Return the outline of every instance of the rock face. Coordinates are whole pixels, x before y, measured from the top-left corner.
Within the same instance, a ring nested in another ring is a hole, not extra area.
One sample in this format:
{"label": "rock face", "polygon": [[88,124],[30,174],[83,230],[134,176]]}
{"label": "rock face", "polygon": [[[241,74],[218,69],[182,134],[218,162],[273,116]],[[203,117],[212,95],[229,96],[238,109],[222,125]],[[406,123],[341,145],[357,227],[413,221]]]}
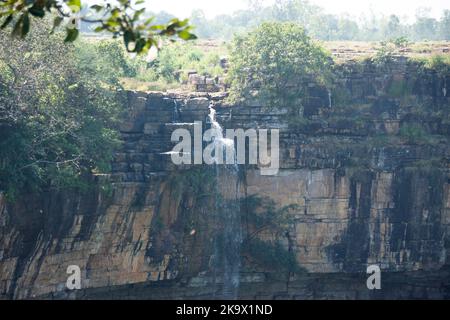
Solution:
{"label": "rock face", "polygon": [[[308,299],[313,298],[450,298],[449,256],[450,224],[449,130],[448,113],[450,101],[443,89],[450,80],[450,76],[432,73],[418,74],[415,67],[405,62],[398,62],[389,70],[380,71],[368,66],[361,70],[349,65],[343,67],[335,89],[331,91],[312,85],[304,108],[306,119],[299,123],[290,120],[285,111],[268,109],[256,101],[244,106],[229,106],[224,103],[225,93],[172,94],[128,92],[128,116],[121,125],[123,147],[116,153],[111,175],[92,177],[95,188],[88,193],[66,192],[55,194],[27,195],[14,204],[9,203],[0,195],[0,297],[6,299],[43,298],[219,298],[224,282],[221,267],[217,265],[219,235],[227,222],[217,215],[217,195],[213,195],[217,181],[211,171],[195,165],[175,166],[166,152],[172,150],[171,134],[176,127],[192,130],[192,121],[203,121],[205,127],[209,105],[215,105],[218,120],[225,128],[280,128],[280,170],[276,176],[262,176],[257,166],[241,166],[239,191],[247,198],[257,196],[272,202],[275,210],[289,205],[287,224],[281,233],[270,229],[257,234],[260,240],[279,243],[292,256],[304,272],[287,272],[272,266],[259,263],[243,247],[238,298]],[[374,263],[382,270],[382,289],[370,291],[366,286],[366,267]],[[82,289],[70,291],[66,287],[68,265],[80,266]],[[249,220],[248,202],[240,203],[243,234],[248,236],[255,227]],[[407,134],[419,123],[426,132]]]}

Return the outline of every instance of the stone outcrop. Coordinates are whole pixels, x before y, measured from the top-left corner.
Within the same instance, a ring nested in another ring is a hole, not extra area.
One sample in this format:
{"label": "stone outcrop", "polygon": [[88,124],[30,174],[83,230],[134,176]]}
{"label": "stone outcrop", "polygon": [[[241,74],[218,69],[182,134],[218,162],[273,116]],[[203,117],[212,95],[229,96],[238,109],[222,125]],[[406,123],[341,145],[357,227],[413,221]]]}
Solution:
{"label": "stone outcrop", "polygon": [[[0,196],[0,298],[11,298],[209,298],[220,297],[221,280],[214,277],[215,236],[222,228],[215,215],[215,198],[211,196],[216,179],[194,166],[174,166],[167,152],[172,149],[171,134],[175,128],[190,128],[193,121],[206,121],[209,105],[215,105],[218,121],[226,128],[280,128],[280,172],[275,176],[261,176],[257,166],[244,166],[240,169],[242,194],[247,197],[256,196],[273,201],[276,208],[295,204],[289,211],[289,223],[284,233],[266,232],[260,233],[261,240],[281,242],[305,272],[292,275],[262,264],[256,264],[245,252],[241,268],[239,298],[257,299],[262,298],[288,299],[317,298],[448,298],[450,294],[449,267],[450,219],[449,132],[448,112],[450,101],[444,89],[450,81],[450,75],[443,76],[430,72],[418,75],[413,65],[403,61],[382,72],[370,66],[361,69],[351,65],[343,66],[335,89],[327,90],[311,84],[309,98],[304,107],[306,118],[300,122],[291,121],[284,110],[268,109],[256,101],[240,106],[227,105],[224,99],[227,93],[196,93],[188,94],[128,92],[128,116],[121,124],[123,144],[116,154],[110,175],[92,177],[95,188],[88,193],[68,192],[25,196],[13,205]],[[383,290],[370,291],[366,287],[366,266],[378,264],[382,271]],[[69,291],[66,287],[68,265],[78,265],[82,271],[82,290]],[[413,128],[418,123],[427,131],[419,135],[405,136],[403,128]],[[244,207],[241,212],[243,226],[247,214]]]}
{"label": "stone outcrop", "polygon": [[217,92],[226,90],[226,85],[223,77],[212,77],[208,76],[200,75],[196,73],[190,73],[188,77],[188,83],[194,91],[199,92]]}

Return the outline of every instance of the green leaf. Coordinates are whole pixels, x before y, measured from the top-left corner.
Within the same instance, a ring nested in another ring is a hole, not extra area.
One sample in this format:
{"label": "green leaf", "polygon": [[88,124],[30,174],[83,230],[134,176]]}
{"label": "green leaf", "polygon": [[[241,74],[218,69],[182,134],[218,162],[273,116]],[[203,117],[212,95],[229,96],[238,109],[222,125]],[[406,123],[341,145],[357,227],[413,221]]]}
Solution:
{"label": "green leaf", "polygon": [[76,40],[79,34],[79,30],[74,28],[72,29],[67,29],[67,34],[65,39],[64,42],[69,43],[67,42],[72,42]]}
{"label": "green leaf", "polygon": [[54,33],[54,30],[59,27],[64,19],[62,17],[58,16],[54,18],[53,25],[51,32],[52,33]]}
{"label": "green leaf", "polygon": [[7,17],[0,27],[0,29],[2,29],[6,28],[13,19],[13,15],[11,14],[8,16]]}
{"label": "green leaf", "polygon": [[152,30],[165,30],[165,26],[161,25],[154,25],[149,28]]}
{"label": "green leaf", "polygon": [[21,25],[22,17],[19,18],[19,19],[14,25],[12,32],[12,36],[15,37],[19,37],[21,33]]}
{"label": "green leaf", "polygon": [[45,16],[45,12],[43,8],[44,7],[40,7],[35,5],[29,9],[30,14],[34,16],[39,17],[41,18]]}
{"label": "green leaf", "polygon": [[141,8],[143,9],[138,10],[134,13],[133,20],[134,21],[140,20],[139,19],[140,15],[141,15],[145,12],[145,8]]}
{"label": "green leaf", "polygon": [[145,39],[141,38],[136,41],[136,43],[135,50],[133,50],[137,53],[141,53],[143,50],[146,44],[146,43]]}
{"label": "green leaf", "polygon": [[197,39],[197,36],[193,34],[186,30],[183,30],[178,33],[178,37],[184,40],[192,40]]}
{"label": "green leaf", "polygon": [[127,51],[129,48],[129,43],[135,41],[135,34],[130,30],[126,30],[123,36],[125,44]]}
{"label": "green leaf", "polygon": [[178,22],[179,27],[182,27],[187,26],[187,25],[189,21],[188,19],[184,19],[184,20]]}
{"label": "green leaf", "polygon": [[81,0],[68,0],[67,3],[67,4],[71,9],[74,12],[78,12],[80,10],[81,6]]}
{"label": "green leaf", "polygon": [[45,7],[48,12],[52,11],[50,10],[55,7],[56,2],[54,1],[46,1],[44,7],[45,5]]}
{"label": "green leaf", "polygon": [[93,6],[89,7],[97,12],[101,11],[105,8],[101,5],[95,4],[97,5],[91,5]]}
{"label": "green leaf", "polygon": [[152,22],[155,18],[156,17],[152,17],[148,18],[147,20],[145,20],[144,24],[147,25],[149,25],[151,22],[152,24]]}
{"label": "green leaf", "polygon": [[119,16],[121,12],[122,11],[118,8],[113,8],[115,9],[111,10],[111,16],[112,18],[116,18],[119,17]]}
{"label": "green leaf", "polygon": [[26,12],[23,16],[22,23],[21,33],[21,37],[24,38],[28,33],[30,29],[30,23],[29,16]]}
{"label": "green leaf", "polygon": [[120,23],[118,21],[114,20],[107,20],[105,23],[104,21],[105,25],[106,25],[112,28],[117,27],[121,26],[120,25]]}

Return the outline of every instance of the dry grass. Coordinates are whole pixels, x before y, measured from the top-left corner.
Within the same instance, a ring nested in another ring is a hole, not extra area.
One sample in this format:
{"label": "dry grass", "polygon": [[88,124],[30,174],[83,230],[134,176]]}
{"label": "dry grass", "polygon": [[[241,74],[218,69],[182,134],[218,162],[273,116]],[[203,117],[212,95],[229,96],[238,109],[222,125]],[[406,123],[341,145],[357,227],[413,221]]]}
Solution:
{"label": "dry grass", "polygon": [[[376,54],[378,48],[380,48],[380,43],[378,42],[345,41],[330,41],[328,42],[322,42],[322,44],[332,55],[336,62],[344,62],[350,60],[358,60],[370,57]],[[429,42],[419,42],[411,43],[405,48],[400,49],[399,53],[408,57],[414,57],[416,58],[425,57],[442,54],[450,54],[450,41],[431,41]]]}
{"label": "dry grass", "polygon": [[182,89],[188,91],[188,86],[180,83],[168,83],[161,81],[155,81],[151,82],[147,81],[143,81],[135,78],[122,78],[121,83],[124,88],[128,90],[147,91],[160,91],[165,92],[176,89]]}

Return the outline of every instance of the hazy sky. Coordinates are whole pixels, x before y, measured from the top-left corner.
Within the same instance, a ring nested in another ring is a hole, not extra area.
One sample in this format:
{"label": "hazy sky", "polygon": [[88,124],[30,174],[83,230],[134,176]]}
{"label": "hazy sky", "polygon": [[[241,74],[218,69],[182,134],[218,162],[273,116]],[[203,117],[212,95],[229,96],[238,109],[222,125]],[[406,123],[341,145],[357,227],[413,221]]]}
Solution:
{"label": "hazy sky", "polygon": [[[352,15],[359,15],[372,9],[375,12],[389,14],[394,13],[400,16],[406,15],[412,17],[414,16],[415,12],[418,7],[431,7],[433,16],[439,18],[443,9],[450,9],[450,0],[310,0],[310,3],[316,4],[326,9],[327,13],[338,14],[346,12]],[[246,9],[248,2],[247,0],[167,0],[163,1],[151,0],[146,0],[149,4],[150,10],[155,11],[163,10],[174,14],[180,17],[188,17],[193,9],[202,9],[208,18],[214,17],[219,14],[228,14],[240,9]],[[276,0],[264,0],[266,4],[272,3]]]}

